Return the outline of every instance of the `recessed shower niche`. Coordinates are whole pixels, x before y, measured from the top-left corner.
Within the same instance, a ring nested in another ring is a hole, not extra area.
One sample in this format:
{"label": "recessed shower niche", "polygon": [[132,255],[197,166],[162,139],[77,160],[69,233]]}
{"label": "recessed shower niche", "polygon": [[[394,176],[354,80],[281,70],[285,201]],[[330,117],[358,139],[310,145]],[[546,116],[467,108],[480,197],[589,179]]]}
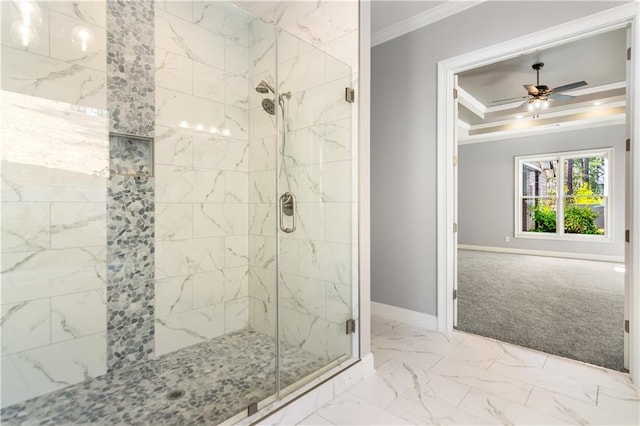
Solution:
{"label": "recessed shower niche", "polygon": [[127,423],[133,419],[152,424],[236,421],[293,391],[340,362],[358,357],[356,334],[347,334],[346,322],[357,318],[357,104],[344,101],[345,88],[357,86],[358,2],[283,2],[277,3],[214,1],[15,1],[2,2],[2,422],[8,424],[35,423]]}

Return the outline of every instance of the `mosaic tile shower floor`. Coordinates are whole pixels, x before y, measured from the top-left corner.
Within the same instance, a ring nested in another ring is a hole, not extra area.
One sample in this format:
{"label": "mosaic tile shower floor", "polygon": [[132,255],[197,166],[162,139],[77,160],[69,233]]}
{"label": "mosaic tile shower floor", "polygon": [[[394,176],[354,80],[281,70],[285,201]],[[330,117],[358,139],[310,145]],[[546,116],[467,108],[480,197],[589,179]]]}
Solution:
{"label": "mosaic tile shower floor", "polygon": [[[130,368],[125,368],[0,410],[2,425],[28,425],[32,424],[51,425],[80,424],[132,424],[177,425],[200,423],[217,424],[246,409],[251,403],[259,401],[275,393],[274,366],[275,341],[266,335],[247,329],[236,332],[171,353]],[[282,387],[292,384],[327,364],[326,360],[297,348],[282,344],[281,349],[281,377]],[[184,396],[175,400],[167,399],[167,394],[176,389],[184,390]]]}

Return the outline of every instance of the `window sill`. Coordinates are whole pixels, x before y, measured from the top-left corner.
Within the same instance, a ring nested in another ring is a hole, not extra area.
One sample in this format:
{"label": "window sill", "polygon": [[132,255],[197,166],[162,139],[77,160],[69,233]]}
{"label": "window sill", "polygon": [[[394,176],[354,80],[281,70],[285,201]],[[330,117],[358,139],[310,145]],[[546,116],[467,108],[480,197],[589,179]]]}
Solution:
{"label": "window sill", "polygon": [[550,240],[559,241],[572,241],[583,242],[606,243],[612,243],[613,241],[610,235],[593,235],[571,234],[557,234],[543,233],[532,232],[528,233],[516,233],[514,238],[521,239]]}

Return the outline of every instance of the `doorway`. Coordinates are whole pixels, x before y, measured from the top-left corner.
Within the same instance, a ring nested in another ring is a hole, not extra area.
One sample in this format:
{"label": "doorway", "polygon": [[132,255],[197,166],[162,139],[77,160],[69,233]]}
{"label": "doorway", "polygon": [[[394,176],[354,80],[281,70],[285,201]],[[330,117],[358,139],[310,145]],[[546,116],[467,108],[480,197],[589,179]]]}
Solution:
{"label": "doorway", "polygon": [[[439,197],[438,242],[439,255],[438,264],[438,324],[441,331],[452,331],[457,316],[456,309],[457,302],[454,298],[457,280],[457,230],[458,224],[456,194],[457,184],[456,164],[459,158],[456,144],[455,113],[456,102],[450,94],[455,86],[455,78],[456,74],[484,65],[497,62],[562,44],[569,40],[575,40],[625,27],[637,14],[636,8],[630,7],[625,11],[619,10],[590,19],[584,19],[574,25],[555,28],[510,42],[502,44],[447,60],[439,63],[439,103],[438,114],[439,178],[438,193]],[[625,321],[630,321],[632,330],[637,322],[638,302],[631,297],[636,291],[638,256],[633,252],[631,243],[625,243],[625,302]],[[625,358],[625,364],[630,369],[632,377],[637,381],[638,377],[638,355],[634,348],[633,342],[637,342],[638,337],[634,331],[630,334],[625,333],[624,338],[630,356]],[[627,196],[626,228],[634,235],[638,232],[631,227],[631,223],[637,223],[637,197],[631,197],[637,190],[628,185]],[[634,101],[626,105],[633,107],[638,96],[634,86],[637,71],[637,59],[633,58],[628,63],[632,70],[628,83],[627,98]],[[639,172],[633,165],[638,163],[637,155],[631,156],[627,154],[628,176],[632,177]],[[638,133],[633,122],[629,122],[626,131],[627,137]],[[631,22],[631,38],[636,41],[637,35]],[[626,161],[622,157],[617,161]]]}

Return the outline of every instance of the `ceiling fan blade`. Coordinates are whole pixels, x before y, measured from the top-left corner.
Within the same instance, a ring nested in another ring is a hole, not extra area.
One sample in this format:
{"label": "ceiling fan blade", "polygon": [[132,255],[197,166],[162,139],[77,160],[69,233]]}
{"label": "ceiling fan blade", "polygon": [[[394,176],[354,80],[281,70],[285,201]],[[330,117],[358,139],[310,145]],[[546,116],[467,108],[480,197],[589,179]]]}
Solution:
{"label": "ceiling fan blade", "polygon": [[559,100],[570,100],[575,98],[575,96],[564,94],[556,93],[552,93],[549,97],[550,99]]}
{"label": "ceiling fan blade", "polygon": [[533,95],[537,95],[539,92],[539,91],[536,86],[537,85],[524,85],[525,88],[528,92],[529,93]]}
{"label": "ceiling fan blade", "polygon": [[522,96],[520,97],[516,97],[508,98],[497,100],[492,101],[492,103],[506,103],[515,101],[520,99],[524,99],[528,97],[526,96]]}
{"label": "ceiling fan blade", "polygon": [[553,92],[562,92],[571,90],[588,85],[588,83],[584,81],[578,81],[580,82],[576,82],[569,84],[553,88]]}
{"label": "ceiling fan blade", "polygon": [[516,108],[516,109],[520,109],[529,104],[529,100],[527,100],[525,101]]}

